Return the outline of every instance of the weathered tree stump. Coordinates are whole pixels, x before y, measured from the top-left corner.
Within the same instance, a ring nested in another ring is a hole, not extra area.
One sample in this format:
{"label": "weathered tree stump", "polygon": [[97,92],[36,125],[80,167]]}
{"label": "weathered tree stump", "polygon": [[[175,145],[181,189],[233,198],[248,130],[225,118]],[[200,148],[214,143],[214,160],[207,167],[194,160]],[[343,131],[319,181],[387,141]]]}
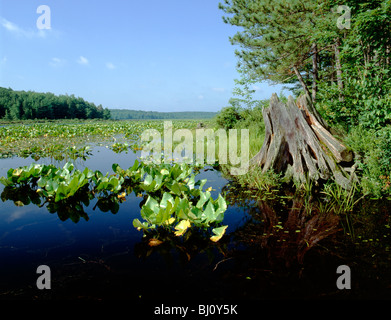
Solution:
{"label": "weathered tree stump", "polygon": [[277,173],[282,173],[286,181],[293,180],[303,184],[309,179],[318,183],[322,180],[334,179],[336,183],[346,189],[350,189],[352,182],[355,177],[354,170],[352,169],[354,155],[326,129],[327,126],[318,114],[307,96],[300,96],[296,103],[290,95],[286,104],[279,101],[277,94],[272,94],[269,107],[263,109],[263,115],[265,126],[265,139],[261,149],[250,162],[252,166],[257,165],[261,167],[262,171],[273,170]]}

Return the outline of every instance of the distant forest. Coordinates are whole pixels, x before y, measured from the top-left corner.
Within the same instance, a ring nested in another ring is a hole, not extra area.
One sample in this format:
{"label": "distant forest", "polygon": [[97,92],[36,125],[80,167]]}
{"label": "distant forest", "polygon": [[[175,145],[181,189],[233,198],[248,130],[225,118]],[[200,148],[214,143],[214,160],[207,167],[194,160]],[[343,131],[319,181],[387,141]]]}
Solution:
{"label": "distant forest", "polygon": [[52,93],[39,93],[31,91],[13,91],[15,90],[0,87],[0,119],[9,120],[47,119],[110,119],[110,111],[106,108],[104,109],[101,105],[97,106],[93,103],[88,102],[81,98],[73,95],[61,95],[57,96]]}
{"label": "distant forest", "polygon": [[111,118],[116,120],[131,119],[209,119],[214,117],[218,113],[214,112],[167,112],[145,111],[134,110],[122,109],[110,109]]}
{"label": "distant forest", "polygon": [[56,95],[52,93],[39,93],[31,91],[15,91],[9,88],[0,87],[0,119],[7,120],[51,119],[112,119],[116,120],[135,119],[208,119],[213,117],[218,113],[214,112],[167,112],[145,111],[122,109],[111,109],[103,108],[101,104],[97,106],[93,103],[87,102],[82,98],[71,95]]}

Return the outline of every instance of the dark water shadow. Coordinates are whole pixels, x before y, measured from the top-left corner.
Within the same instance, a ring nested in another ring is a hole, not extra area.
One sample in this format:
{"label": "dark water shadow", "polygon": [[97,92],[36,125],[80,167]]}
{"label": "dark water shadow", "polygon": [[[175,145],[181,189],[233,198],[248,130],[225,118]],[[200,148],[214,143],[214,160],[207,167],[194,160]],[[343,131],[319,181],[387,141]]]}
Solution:
{"label": "dark water shadow", "polygon": [[[314,198],[298,197],[291,193],[281,198],[276,196],[267,197],[244,190],[240,191],[233,184],[226,187],[226,196],[231,205],[246,208],[247,220],[231,234],[231,250],[228,254],[231,258],[230,263],[234,265],[232,277],[238,279],[247,279],[252,289],[248,295],[254,298],[271,299],[391,299],[391,264],[390,201],[361,201],[354,211],[336,215],[337,208],[325,206],[326,198],[318,197]],[[339,290],[336,285],[338,275],[336,271],[339,265],[347,265],[352,269],[352,290]]]}

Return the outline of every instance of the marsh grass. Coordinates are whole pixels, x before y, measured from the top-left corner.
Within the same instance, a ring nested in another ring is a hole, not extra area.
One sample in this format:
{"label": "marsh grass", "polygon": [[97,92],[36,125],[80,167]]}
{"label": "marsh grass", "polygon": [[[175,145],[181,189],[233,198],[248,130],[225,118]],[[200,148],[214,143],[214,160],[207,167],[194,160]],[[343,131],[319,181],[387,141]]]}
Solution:
{"label": "marsh grass", "polygon": [[335,214],[339,216],[344,218],[341,223],[346,234],[348,234],[354,237],[354,231],[352,221],[352,215],[358,204],[366,195],[359,196],[359,188],[357,182],[354,182],[350,190],[343,189],[341,186],[333,182],[325,184],[325,185],[321,193],[325,196],[324,200],[327,204],[322,207],[322,211],[327,210],[333,210]]}

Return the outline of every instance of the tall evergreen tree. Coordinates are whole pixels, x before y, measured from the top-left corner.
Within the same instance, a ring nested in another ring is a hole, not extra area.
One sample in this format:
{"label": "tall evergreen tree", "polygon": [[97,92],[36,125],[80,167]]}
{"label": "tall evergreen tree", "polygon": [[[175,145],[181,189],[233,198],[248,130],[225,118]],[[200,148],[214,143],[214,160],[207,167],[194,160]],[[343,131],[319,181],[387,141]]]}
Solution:
{"label": "tall evergreen tree", "polygon": [[239,59],[238,65],[239,71],[254,81],[269,81],[273,83],[288,83],[300,85],[303,91],[315,100],[318,88],[319,74],[320,54],[331,46],[330,39],[336,38],[338,29],[335,23],[336,16],[330,9],[330,1],[322,0],[311,0],[307,1],[295,0],[224,0],[224,4],[218,5],[227,15],[223,17],[224,22],[243,28],[230,39],[232,44],[241,46],[241,50],[235,51]]}

